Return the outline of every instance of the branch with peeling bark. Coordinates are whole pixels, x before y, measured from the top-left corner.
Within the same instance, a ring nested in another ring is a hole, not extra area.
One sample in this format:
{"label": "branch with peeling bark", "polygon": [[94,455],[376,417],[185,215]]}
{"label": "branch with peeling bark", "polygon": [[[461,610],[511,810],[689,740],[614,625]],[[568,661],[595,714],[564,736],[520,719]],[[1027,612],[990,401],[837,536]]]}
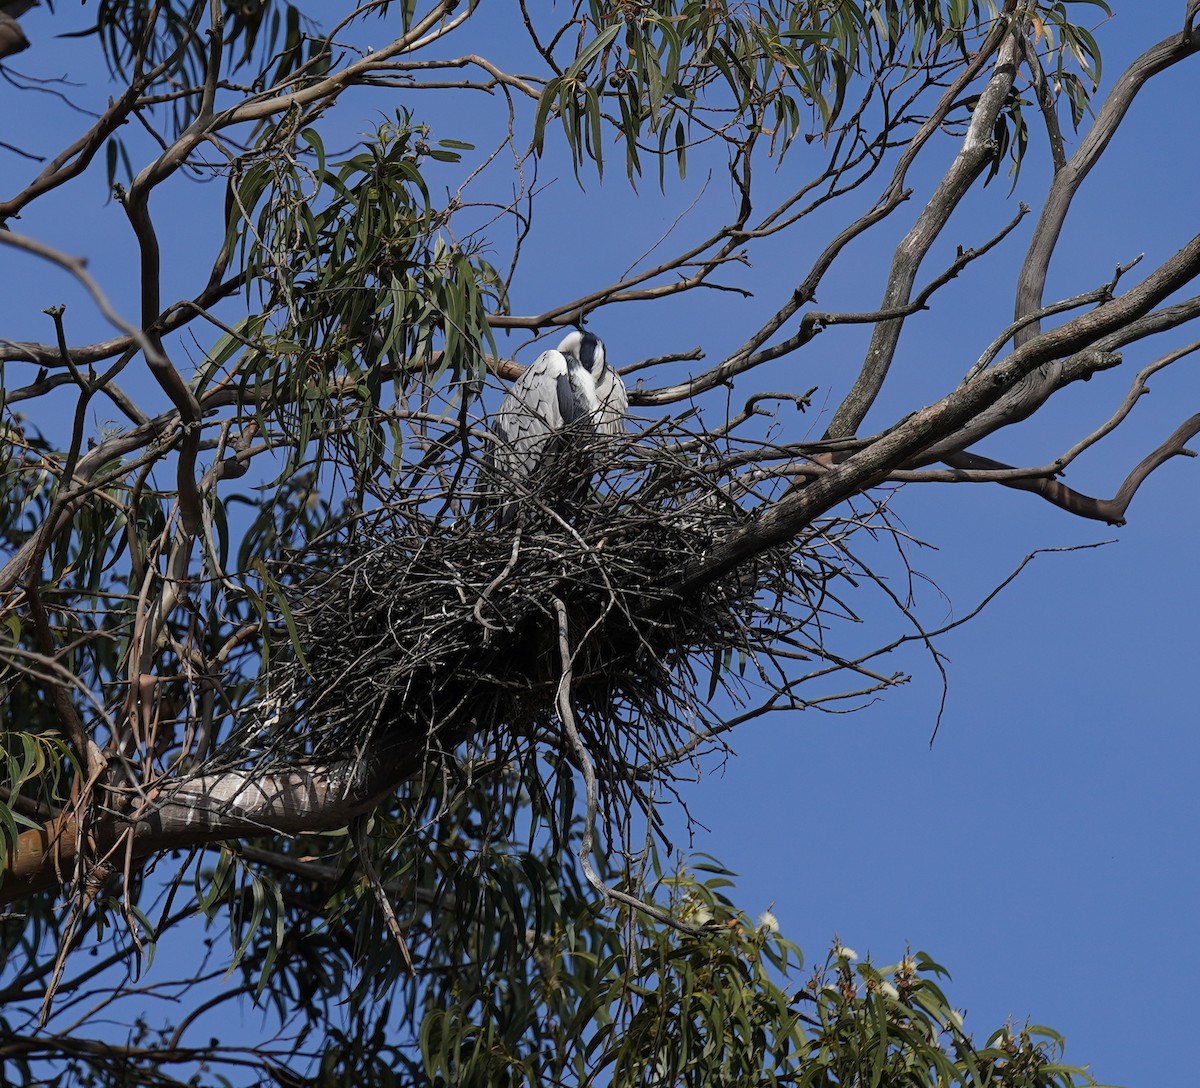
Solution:
{"label": "branch with peeling bark", "polygon": [[[234,771],[184,778],[126,806],[123,816],[98,817],[90,826],[93,856],[104,860],[126,850],[134,861],[168,850],[235,838],[329,830],[345,826],[356,816],[372,810],[417,764],[411,750],[376,750],[369,756],[339,761],[330,765],[273,772]],[[4,879],[0,886],[0,903],[11,903],[57,885],[57,869],[66,870],[77,858],[79,840],[75,816],[64,816],[37,830],[23,832],[12,849],[6,850]]]}

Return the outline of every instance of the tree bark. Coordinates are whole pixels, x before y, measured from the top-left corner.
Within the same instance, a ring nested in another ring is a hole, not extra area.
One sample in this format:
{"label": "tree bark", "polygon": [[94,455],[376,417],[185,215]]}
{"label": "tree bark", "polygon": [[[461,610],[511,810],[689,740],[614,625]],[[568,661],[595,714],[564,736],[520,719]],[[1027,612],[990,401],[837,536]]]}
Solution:
{"label": "tree bark", "polygon": [[[88,823],[88,852],[104,865],[201,844],[278,833],[289,834],[332,830],[346,825],[353,817],[370,811],[419,765],[419,754],[407,748],[393,747],[371,755],[318,766],[263,773],[242,770],[192,777],[151,792],[138,808],[123,816],[108,816]],[[76,816],[70,813],[24,833],[5,852],[0,894],[0,904],[11,903],[54,887],[74,872],[83,836]]]}

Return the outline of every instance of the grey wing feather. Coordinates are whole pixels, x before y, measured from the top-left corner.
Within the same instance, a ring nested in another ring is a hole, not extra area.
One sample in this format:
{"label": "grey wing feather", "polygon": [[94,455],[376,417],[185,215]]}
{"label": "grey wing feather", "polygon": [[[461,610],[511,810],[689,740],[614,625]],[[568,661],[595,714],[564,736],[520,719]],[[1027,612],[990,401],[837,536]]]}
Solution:
{"label": "grey wing feather", "polygon": [[606,435],[619,435],[625,433],[625,418],[628,408],[628,394],[620,375],[607,366],[597,384],[597,392],[601,407],[597,413],[596,428],[599,433]]}
{"label": "grey wing feather", "polygon": [[557,401],[559,414],[564,424],[571,424],[587,415],[587,408],[578,399],[571,381],[570,374],[565,372],[557,378]]}
{"label": "grey wing feather", "polygon": [[565,358],[555,350],[542,353],[518,380],[499,405],[492,429],[504,447],[497,451],[499,463],[510,471],[532,471],[540,448],[548,436],[563,426],[563,416],[560,404],[560,382],[566,378],[567,366]]}

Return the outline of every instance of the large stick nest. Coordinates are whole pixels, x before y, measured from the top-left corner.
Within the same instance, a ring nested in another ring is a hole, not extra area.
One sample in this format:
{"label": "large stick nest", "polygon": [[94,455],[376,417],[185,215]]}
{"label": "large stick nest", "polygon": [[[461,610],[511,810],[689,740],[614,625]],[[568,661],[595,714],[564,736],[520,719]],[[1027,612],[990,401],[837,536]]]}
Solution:
{"label": "large stick nest", "polygon": [[[837,526],[830,525],[793,546],[765,551],[726,577],[684,595],[674,589],[688,564],[753,519],[766,496],[755,487],[756,477],[777,491],[780,481],[694,436],[659,434],[638,439],[581,437],[548,461],[534,479],[504,488],[462,461],[420,477],[438,483],[404,490],[283,567],[279,580],[288,587],[292,654],[268,669],[270,692],[260,705],[258,728],[270,714],[270,751],[291,758],[330,758],[356,753],[383,739],[432,755],[449,752],[468,738],[499,742],[502,751],[531,738],[569,756],[560,723],[565,672],[576,726],[602,781],[632,785],[658,778],[716,734],[708,703],[719,685],[743,695],[747,683],[764,688],[764,698],[791,699],[791,680],[778,654],[805,661],[821,656],[822,616],[837,606],[828,582],[844,573]],[[517,503],[521,512],[506,525],[488,512],[499,502]],[[603,464],[590,495],[579,497],[578,479]]]}

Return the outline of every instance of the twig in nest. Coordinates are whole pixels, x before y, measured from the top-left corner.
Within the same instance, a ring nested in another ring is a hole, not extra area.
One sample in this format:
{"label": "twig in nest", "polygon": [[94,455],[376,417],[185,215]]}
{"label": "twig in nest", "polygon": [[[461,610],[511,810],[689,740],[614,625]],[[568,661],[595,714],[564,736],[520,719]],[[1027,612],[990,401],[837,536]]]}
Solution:
{"label": "twig in nest", "polygon": [[[478,623],[490,633],[499,631],[503,628],[492,624],[483,617],[482,610],[490,595],[496,589],[510,576],[516,566],[519,554],[522,531],[518,526],[514,536],[509,562],[496,578],[492,580],[480,595],[473,609],[473,614]],[[485,635],[485,644],[489,636]]]}

